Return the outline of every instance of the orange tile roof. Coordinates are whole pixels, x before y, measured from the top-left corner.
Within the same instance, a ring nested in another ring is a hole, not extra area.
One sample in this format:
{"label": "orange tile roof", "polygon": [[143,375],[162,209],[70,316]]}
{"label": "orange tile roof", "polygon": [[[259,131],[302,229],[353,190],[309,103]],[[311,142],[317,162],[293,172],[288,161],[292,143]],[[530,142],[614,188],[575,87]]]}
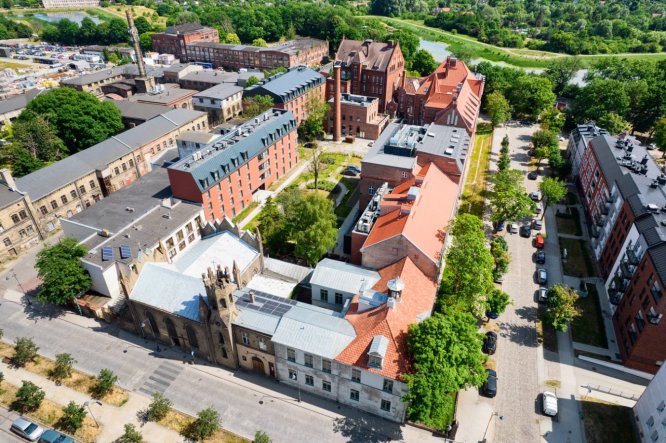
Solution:
{"label": "orange tile roof", "polygon": [[[389,239],[398,235],[402,235],[419,249],[431,260],[435,262],[439,261],[439,255],[443,244],[440,232],[445,229],[453,213],[458,193],[458,185],[445,174],[434,163],[426,166],[419,173],[418,180],[410,179],[396,186],[390,194],[384,196],[381,205],[391,206],[395,204],[397,208],[378,217],[361,249],[362,253],[373,245]],[[419,186],[419,194],[414,202],[403,202],[391,201],[401,197],[406,198],[407,192],[411,186]]]}
{"label": "orange tile roof", "polygon": [[[349,364],[392,379],[402,379],[404,374],[412,369],[407,344],[407,333],[409,325],[416,323],[430,312],[433,306],[437,287],[436,283],[423,274],[408,256],[399,261],[379,270],[381,280],[372,288],[376,291],[383,292],[387,290],[387,282],[399,276],[405,285],[401,298],[392,309],[385,305],[359,312],[359,295],[355,295],[345,318],[354,326],[357,336],[335,359],[343,363]],[[388,339],[388,345],[381,369],[367,366],[369,349],[374,336],[382,335]]]}

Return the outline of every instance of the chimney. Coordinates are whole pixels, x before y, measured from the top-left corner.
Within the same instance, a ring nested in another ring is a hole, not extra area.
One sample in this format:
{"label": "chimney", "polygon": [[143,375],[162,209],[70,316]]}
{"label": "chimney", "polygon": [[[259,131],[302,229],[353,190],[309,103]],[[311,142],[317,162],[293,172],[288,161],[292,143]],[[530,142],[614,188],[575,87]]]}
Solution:
{"label": "chimney", "polygon": [[145,77],[146,75],[145,68],[140,48],[139,41],[138,32],[134,24],[133,18],[129,7],[126,11],[126,15],[128,23],[130,36],[133,44],[136,56],[139,73],[139,77]]}
{"label": "chimney", "polygon": [[248,294],[250,303],[254,304],[256,302],[255,295],[253,291],[249,291],[249,293]]}
{"label": "chimney", "polygon": [[341,105],[340,101],[341,97],[341,67],[339,63],[334,64],[334,85],[335,89],[334,94],[334,118],[333,139],[337,142],[341,140]]}
{"label": "chimney", "polygon": [[0,169],[0,180],[1,180],[12,190],[16,190],[16,185],[10,170],[5,168],[6,169]]}

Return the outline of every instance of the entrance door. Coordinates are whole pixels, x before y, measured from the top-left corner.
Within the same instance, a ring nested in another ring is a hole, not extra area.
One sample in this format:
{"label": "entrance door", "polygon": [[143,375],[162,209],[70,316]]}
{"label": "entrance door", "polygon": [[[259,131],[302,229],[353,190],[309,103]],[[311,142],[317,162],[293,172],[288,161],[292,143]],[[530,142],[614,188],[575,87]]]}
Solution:
{"label": "entrance door", "polygon": [[270,362],[269,363],[269,373],[271,377],[275,378],[275,371],[274,364]]}
{"label": "entrance door", "polygon": [[262,360],[257,357],[252,357],[252,362],[253,370],[261,374],[265,374],[264,364]]}

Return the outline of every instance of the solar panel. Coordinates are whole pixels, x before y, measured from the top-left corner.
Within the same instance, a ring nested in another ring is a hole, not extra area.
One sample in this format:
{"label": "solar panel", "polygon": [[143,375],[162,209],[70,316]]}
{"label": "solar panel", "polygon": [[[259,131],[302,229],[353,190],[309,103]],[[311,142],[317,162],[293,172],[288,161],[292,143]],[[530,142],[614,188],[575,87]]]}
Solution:
{"label": "solar panel", "polygon": [[126,259],[131,257],[131,248],[127,245],[121,245],[120,248],[120,254],[122,259]]}
{"label": "solar panel", "polygon": [[106,246],[102,248],[102,259],[103,261],[107,261],[112,260],[113,256],[113,251],[111,247]]}

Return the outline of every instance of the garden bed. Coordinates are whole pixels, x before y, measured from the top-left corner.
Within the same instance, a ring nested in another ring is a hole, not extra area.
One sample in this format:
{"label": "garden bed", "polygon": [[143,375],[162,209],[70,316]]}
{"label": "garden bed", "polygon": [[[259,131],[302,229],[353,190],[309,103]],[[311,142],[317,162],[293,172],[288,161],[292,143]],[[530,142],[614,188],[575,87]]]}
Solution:
{"label": "garden bed", "polygon": [[588,296],[584,298],[580,298],[576,303],[581,310],[582,315],[574,319],[571,324],[572,334],[573,341],[603,348],[607,348],[608,345],[602,312],[599,300],[599,296],[595,284],[586,284]]}
{"label": "garden bed", "polygon": [[635,442],[636,438],[632,421],[632,409],[627,407],[605,402],[587,397],[583,397],[581,402],[586,441],[589,443],[624,443]]}
{"label": "garden bed", "polygon": [[549,325],[545,323],[545,319],[546,309],[544,305],[539,305],[537,313],[538,313],[538,318],[536,323],[537,341],[543,345],[544,349],[558,354],[557,332]]}
{"label": "garden bed", "polygon": [[[176,410],[170,409],[165,417],[156,423],[181,434],[189,425],[195,421],[195,418]],[[249,443],[249,440],[221,429],[212,436],[205,439],[205,442],[210,443]]]}
{"label": "garden bed", "polygon": [[556,221],[558,233],[579,236],[583,234],[580,222],[579,212],[578,212],[577,208],[569,208],[569,213],[556,212]]}
{"label": "garden bed", "polygon": [[585,240],[574,239],[559,237],[560,253],[560,257],[562,257],[562,253],[565,248],[567,249],[567,259],[562,261],[563,273],[566,275],[582,278],[595,276],[594,266]]}

